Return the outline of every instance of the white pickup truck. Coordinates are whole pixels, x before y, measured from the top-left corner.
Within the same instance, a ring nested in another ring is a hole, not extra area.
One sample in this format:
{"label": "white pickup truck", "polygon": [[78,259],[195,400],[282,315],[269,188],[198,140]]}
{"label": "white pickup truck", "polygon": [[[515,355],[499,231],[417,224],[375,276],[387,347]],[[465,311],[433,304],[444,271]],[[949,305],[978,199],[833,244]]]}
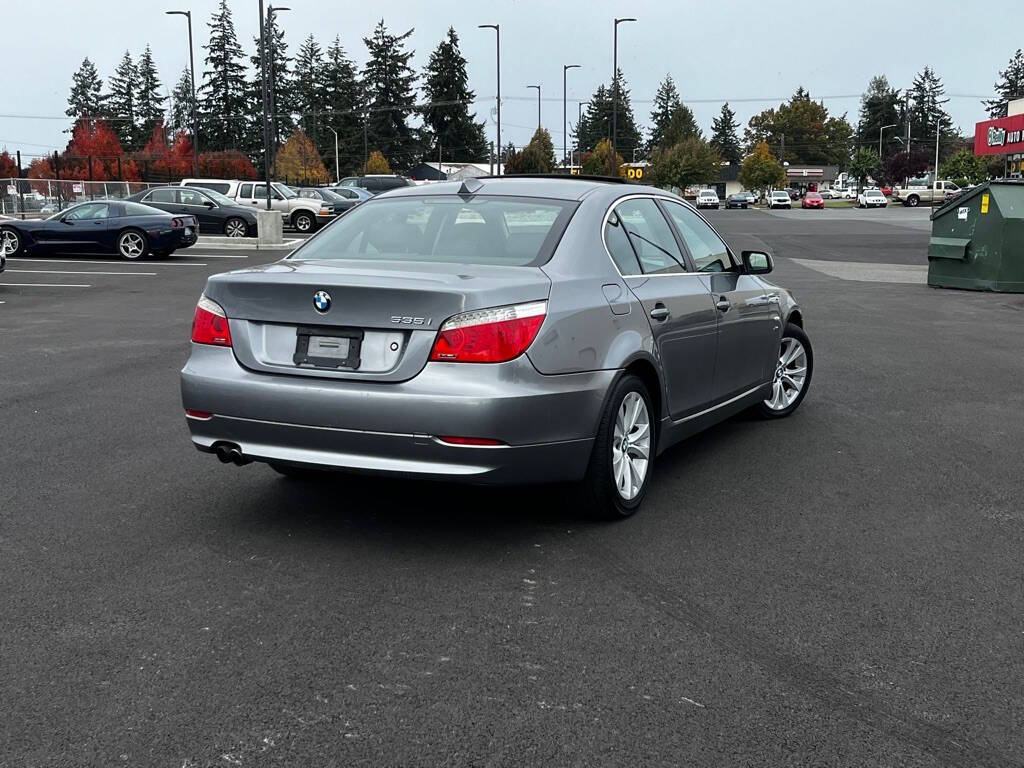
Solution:
{"label": "white pickup truck", "polygon": [[935,186],[924,181],[912,180],[907,186],[894,188],[892,192],[892,201],[901,203],[906,206],[915,207],[922,203],[931,204],[936,202],[940,204],[961,191],[959,186],[949,181],[938,181]]}
{"label": "white pickup truck", "polygon": [[[301,233],[313,232],[320,226],[330,223],[337,214],[333,205],[322,200],[301,197],[288,187],[276,182],[271,182],[271,208],[281,214],[284,224],[292,226],[295,230]],[[206,179],[185,178],[180,182],[180,186],[211,189],[233,199],[241,206],[257,208],[262,207],[266,204],[266,185],[262,182],[243,180]]]}

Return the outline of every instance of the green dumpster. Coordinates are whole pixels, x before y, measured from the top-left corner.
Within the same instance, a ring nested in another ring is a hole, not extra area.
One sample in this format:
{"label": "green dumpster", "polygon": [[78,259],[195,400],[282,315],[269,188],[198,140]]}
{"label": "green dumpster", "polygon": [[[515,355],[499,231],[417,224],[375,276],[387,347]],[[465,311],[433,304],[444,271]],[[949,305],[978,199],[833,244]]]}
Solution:
{"label": "green dumpster", "polygon": [[1024,292],[1024,181],[1001,180],[983,183],[957,198],[948,201],[931,215],[932,233],[928,250],[928,285],[939,287],[1007,292]]}

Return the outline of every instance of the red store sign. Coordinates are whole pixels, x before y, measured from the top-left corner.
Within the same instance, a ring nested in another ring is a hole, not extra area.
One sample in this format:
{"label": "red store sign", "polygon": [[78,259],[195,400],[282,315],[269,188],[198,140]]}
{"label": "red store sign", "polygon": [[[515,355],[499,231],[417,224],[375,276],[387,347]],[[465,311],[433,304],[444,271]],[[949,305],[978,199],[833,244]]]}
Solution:
{"label": "red store sign", "polygon": [[985,121],[976,124],[974,147],[974,155],[994,155],[1016,153],[1024,153],[1024,114]]}

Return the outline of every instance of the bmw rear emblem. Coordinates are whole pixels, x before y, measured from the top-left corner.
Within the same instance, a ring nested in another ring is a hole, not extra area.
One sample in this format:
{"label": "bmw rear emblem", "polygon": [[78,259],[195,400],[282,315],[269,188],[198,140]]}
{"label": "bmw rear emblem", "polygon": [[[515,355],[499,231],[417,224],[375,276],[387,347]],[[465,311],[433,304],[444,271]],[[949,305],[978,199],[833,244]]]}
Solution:
{"label": "bmw rear emblem", "polygon": [[325,291],[322,290],[315,293],[313,299],[314,306],[317,311],[321,313],[325,313],[330,309],[332,301],[331,296]]}

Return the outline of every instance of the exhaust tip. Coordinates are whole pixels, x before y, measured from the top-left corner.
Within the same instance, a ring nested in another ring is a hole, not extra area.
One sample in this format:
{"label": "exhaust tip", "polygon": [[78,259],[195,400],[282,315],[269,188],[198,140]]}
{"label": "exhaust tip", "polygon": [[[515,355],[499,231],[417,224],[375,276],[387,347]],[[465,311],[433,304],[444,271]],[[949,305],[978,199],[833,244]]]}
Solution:
{"label": "exhaust tip", "polygon": [[246,458],[242,452],[239,446],[229,443],[218,443],[214,450],[216,457],[224,464],[231,463],[237,466],[244,466],[252,461]]}

